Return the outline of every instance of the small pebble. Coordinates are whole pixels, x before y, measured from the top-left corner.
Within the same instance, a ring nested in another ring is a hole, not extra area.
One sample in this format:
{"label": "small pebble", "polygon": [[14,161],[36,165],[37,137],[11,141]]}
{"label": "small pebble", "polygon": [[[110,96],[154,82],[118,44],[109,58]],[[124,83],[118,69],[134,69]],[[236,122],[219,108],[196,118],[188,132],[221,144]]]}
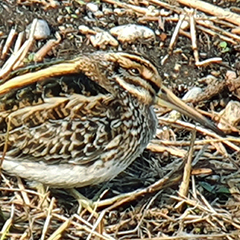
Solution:
{"label": "small pebble", "polygon": [[119,16],[121,16],[125,14],[126,10],[124,9],[119,8],[115,8],[114,10],[115,11],[113,12]]}
{"label": "small pebble", "polygon": [[61,15],[57,17],[57,21],[60,25],[61,24],[64,22],[64,17]]}
{"label": "small pebble", "polygon": [[78,29],[81,34],[86,34],[84,35],[89,34],[94,34],[95,36],[96,32],[97,31],[92,30],[88,27],[85,25],[80,25],[78,28]]}
{"label": "small pebble", "polygon": [[100,18],[104,16],[103,12],[101,11],[96,11],[95,13],[94,11],[94,16],[98,18]]}
{"label": "small pebble", "polygon": [[181,68],[182,65],[177,63],[176,63],[174,67],[174,71],[179,72]]}
{"label": "small pebble", "polygon": [[237,75],[235,71],[231,71],[229,69],[226,73],[226,78],[227,80],[236,79],[237,77]]}
{"label": "small pebble", "polygon": [[98,11],[99,10],[98,5],[95,4],[90,2],[91,3],[86,4],[86,9],[89,11],[93,12],[93,13]]}
{"label": "small pebble", "polygon": [[[37,40],[42,40],[47,39],[50,35],[50,29],[47,22],[44,20],[38,19],[37,22],[34,34],[34,38]],[[28,37],[32,24],[31,24],[29,25],[28,25],[26,29],[27,35]]]}
{"label": "small pebble", "polygon": [[111,30],[110,28],[110,32],[113,36],[117,37],[118,40],[123,43],[126,42],[131,43],[139,39],[144,40],[150,41],[155,40],[155,35],[153,31],[149,28],[145,26],[133,24],[129,24],[127,25],[123,25],[115,27],[114,26]]}

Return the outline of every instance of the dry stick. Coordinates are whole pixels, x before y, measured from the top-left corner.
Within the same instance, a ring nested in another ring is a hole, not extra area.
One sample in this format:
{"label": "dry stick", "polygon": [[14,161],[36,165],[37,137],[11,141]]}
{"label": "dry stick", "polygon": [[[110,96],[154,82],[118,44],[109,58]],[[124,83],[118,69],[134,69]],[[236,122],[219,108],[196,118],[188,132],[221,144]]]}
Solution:
{"label": "dry stick", "polygon": [[[190,144],[190,142],[188,141],[180,141],[182,140],[176,141],[163,140],[157,139],[150,140],[152,141],[151,142],[153,147],[152,149],[154,150],[155,149],[155,145],[174,146],[189,146]],[[236,138],[229,136],[230,137],[215,139],[209,139],[197,140],[195,141],[195,145],[206,145],[210,143],[214,143],[221,142],[226,140],[231,142],[235,142],[240,144],[240,138]],[[148,148],[151,149],[151,146]],[[155,151],[157,152],[157,148]]]}
{"label": "dry stick", "polygon": [[25,190],[25,187],[20,178],[18,178],[18,186],[20,190],[20,192],[22,196],[24,203],[24,205],[26,205],[30,206],[31,204],[30,200]]}
{"label": "dry stick", "polygon": [[11,214],[9,219],[7,220],[6,221],[3,226],[0,232],[0,236],[1,236],[0,240],[4,240],[9,231],[10,228],[13,224],[13,220],[14,222],[13,218],[14,218],[15,207],[12,203],[11,208]]}
{"label": "dry stick", "polygon": [[[76,223],[76,221],[72,221],[71,223],[76,229],[80,229],[78,228],[85,230],[86,232],[94,234],[94,236],[97,237],[102,240],[113,240],[115,239],[111,237],[111,236],[104,232],[101,234],[95,231],[93,233],[93,225],[89,222],[84,219],[77,214],[74,214],[74,220],[76,217],[77,221]],[[60,216],[58,217],[64,218],[66,217]],[[82,223],[86,225],[87,226],[82,225]],[[93,238],[95,239],[97,238]]]}
{"label": "dry stick", "polygon": [[223,20],[222,21],[220,17],[216,18],[217,17],[209,17],[209,19],[214,18],[212,20],[213,22],[218,24],[219,25],[224,26],[228,28],[231,28],[232,29],[237,27],[233,24],[228,22],[227,22]]}
{"label": "dry stick", "polygon": [[[180,236],[169,236],[148,238],[144,238],[144,240],[190,240],[194,239],[209,240],[224,239],[233,240],[233,238],[229,238],[232,237],[238,237],[234,239],[239,239],[240,231],[236,230],[236,231],[229,233],[220,233],[214,234],[216,233],[210,234],[194,234],[190,233],[186,234],[183,236],[183,234],[180,234]],[[133,240],[140,240],[140,238],[130,238]]]}
{"label": "dry stick", "polygon": [[[89,233],[92,231],[92,224],[79,216],[80,215],[75,214],[73,215],[69,218],[65,217],[65,216],[54,213],[53,212],[52,216],[64,222],[64,224],[62,224],[47,240],[52,240],[59,239],[64,231],[66,230],[69,225],[73,225],[73,227],[77,230],[83,230]],[[108,235],[106,233],[100,234],[98,232],[94,232],[94,236],[98,237],[103,240],[115,240],[112,238]],[[74,221],[73,218],[76,218],[77,221]],[[83,225],[84,223],[86,225]],[[66,223],[67,221],[67,224],[65,224]],[[81,224],[82,222],[83,224]]]}
{"label": "dry stick", "polygon": [[[142,14],[146,14],[150,11],[146,8],[137,6],[125,3],[121,2],[123,1],[107,0],[103,0],[103,2],[104,2],[115,5],[119,7],[125,8],[126,9],[130,9],[138,13]],[[183,11],[181,9],[175,6],[173,6],[170,4],[165,3],[157,0],[151,0],[148,2],[156,4],[159,6],[164,7],[177,13],[179,14]],[[159,14],[160,16],[160,11]]]}
{"label": "dry stick", "polygon": [[[211,144],[214,146],[217,151],[217,152],[221,153],[222,157],[223,155],[224,157],[225,158],[229,156],[226,149],[223,144],[222,142],[214,143],[212,142]],[[206,136],[207,139],[211,139],[211,137]]]}
{"label": "dry stick", "polygon": [[111,0],[103,0],[103,2],[118,6],[119,7],[125,8],[126,9],[130,9],[138,13],[142,14],[146,14],[147,12],[147,8],[137,6],[125,3],[119,1]]}
{"label": "dry stick", "polygon": [[[9,73],[11,70],[13,66],[19,58],[22,53],[24,49],[25,48],[26,48],[29,43],[29,40],[27,40],[22,46],[16,54],[12,54],[9,59],[5,62],[4,66],[0,69],[0,78],[1,80],[5,78]],[[1,83],[3,83],[2,81]]]}
{"label": "dry stick", "polygon": [[44,197],[44,194],[39,193],[33,190],[24,189],[14,188],[9,188],[12,187],[8,185],[8,187],[0,187],[0,191],[13,192],[23,192],[23,191],[27,193],[31,194],[35,196],[35,195],[37,196]]}
{"label": "dry stick", "polygon": [[170,54],[172,53],[173,49],[176,44],[178,37],[180,29],[184,19],[185,19],[186,15],[185,14],[181,14],[179,18],[179,20],[172,35],[172,36],[169,46],[169,50],[168,50]]}
{"label": "dry stick", "polygon": [[55,200],[54,196],[51,200],[49,207],[47,210],[47,216],[45,221],[44,224],[41,237],[41,240],[44,240],[47,233],[47,231],[49,227],[52,216],[52,212],[55,201]]}
{"label": "dry stick", "polygon": [[59,33],[57,32],[55,35],[57,39],[50,39],[40,50],[39,49],[37,53],[35,53],[34,57],[34,61],[37,62],[42,61],[45,56],[46,56],[48,52],[49,53],[52,48],[59,44],[61,40],[61,37]]}
{"label": "dry stick", "polygon": [[[195,198],[197,199],[191,199],[183,197],[173,196],[170,197],[176,201],[183,202],[191,207],[199,209],[201,211],[206,213],[207,214],[212,214],[219,215],[219,213],[218,213],[220,209],[217,209],[212,208],[210,204],[206,204],[206,200],[201,198],[201,199]],[[201,196],[199,197],[203,197],[202,196],[197,190],[197,194]],[[219,210],[217,211],[215,210]]]}
{"label": "dry stick", "polygon": [[192,194],[194,199],[197,200],[197,195],[196,184],[194,175],[193,174],[191,178],[192,182]]}
{"label": "dry stick", "polygon": [[238,152],[240,152],[240,147],[239,147],[234,144],[230,142],[229,142],[227,138],[223,138],[209,130],[199,126],[195,126],[194,124],[187,123],[183,121],[178,120],[174,121],[162,117],[158,117],[158,120],[164,122],[164,123],[168,123],[179,126],[183,126],[184,128],[193,129],[196,127],[197,131],[201,132],[208,135],[222,140],[222,142],[234,150]]}
{"label": "dry stick", "polygon": [[[188,192],[189,188],[189,184],[190,180],[191,172],[192,161],[194,149],[194,145],[196,138],[196,130],[194,129],[192,133],[191,143],[188,156],[187,159],[187,161],[184,168],[183,179],[179,189],[179,195],[187,197]],[[184,205],[179,205],[178,211],[179,210],[181,213],[183,206]]]}
{"label": "dry stick", "polygon": [[17,39],[15,43],[13,52],[16,54],[19,50],[20,49],[23,42],[24,35],[24,31],[23,31],[19,33]]}
{"label": "dry stick", "polygon": [[7,151],[9,137],[10,127],[10,119],[8,116],[7,121],[7,131],[5,135],[5,142],[4,144],[3,151],[2,155],[0,159],[0,171],[1,173],[2,164],[6,155]]}
{"label": "dry stick", "polygon": [[[210,64],[215,63],[222,63],[222,58],[218,57],[214,57],[212,58],[208,58],[210,59],[203,60],[200,62],[196,63],[196,66],[202,67],[207,66]],[[203,28],[201,29],[206,32],[209,34],[215,36],[213,35],[218,35],[219,37],[219,38],[223,39],[228,42],[229,42],[234,45],[235,45],[238,43],[236,42],[231,39],[224,36],[220,35],[217,33],[207,29],[206,30],[206,31],[205,30],[205,28],[204,28],[200,26],[197,26],[198,30],[199,29]],[[189,37],[187,38],[191,39],[191,35],[188,33],[180,29],[179,33],[184,36]],[[208,98],[209,100],[209,97]]]}
{"label": "dry stick", "polygon": [[183,12],[182,9],[176,6],[174,6],[170,4],[168,4],[164,2],[157,0],[149,0],[149,2],[157,5],[161,7],[163,7],[173,11],[179,14],[182,12]]}
{"label": "dry stick", "polygon": [[[236,28],[236,26],[235,25],[230,23],[220,19],[222,19],[219,15],[218,17],[214,16],[207,16],[209,15],[199,16],[197,15],[195,18],[196,21],[207,21],[214,22],[220,25],[230,28]],[[169,16],[169,13],[165,18],[166,21],[171,22],[176,22],[180,19],[179,18],[178,16]],[[158,21],[159,19],[159,17],[150,17],[146,16],[141,18],[141,19],[146,20],[144,19],[151,21]]]}
{"label": "dry stick", "polygon": [[193,53],[195,60],[195,65],[198,66],[206,66],[212,63],[218,63],[222,62],[222,59],[217,57],[204,60],[205,61],[199,61],[199,55],[197,46],[196,29],[196,23],[194,14],[194,10],[192,9],[190,10],[189,11],[189,15],[190,29],[192,45]]}
{"label": "dry stick", "polygon": [[189,11],[189,16],[190,30],[192,45],[193,54],[195,59],[195,64],[198,65],[199,63],[199,55],[197,46],[196,31],[196,27],[195,23],[196,24],[194,16],[194,10],[192,9],[190,10]]}
{"label": "dry stick", "polygon": [[182,14],[179,16],[179,20],[172,35],[168,49],[168,53],[161,61],[161,65],[164,65],[166,61],[173,52],[173,48],[174,48],[177,42],[178,36],[181,29],[180,29],[184,19],[185,19],[186,15],[184,14]]}
{"label": "dry stick", "polygon": [[25,240],[29,238],[29,231],[28,230],[30,229],[26,229],[24,233],[20,235],[20,236],[19,240]]}
{"label": "dry stick", "polygon": [[62,234],[69,226],[70,225],[73,218],[73,216],[68,219],[64,220],[63,224],[58,227],[50,236],[47,240],[53,240],[60,239],[62,236]]}
{"label": "dry stick", "polygon": [[[208,147],[207,145],[204,145],[197,154],[193,161],[192,162],[192,166],[194,167],[200,159],[200,158],[204,153]],[[196,144],[196,139],[194,142],[195,146]]]}
{"label": "dry stick", "polygon": [[0,42],[0,58],[2,53],[4,42],[4,40],[3,40],[1,41]]}
{"label": "dry stick", "polygon": [[32,25],[29,38],[22,46],[17,53],[11,55],[10,57],[6,62],[0,71],[0,79],[6,77],[13,68],[14,67],[16,67],[17,60],[19,63],[19,59],[26,56],[26,52],[28,51],[34,40],[34,34],[37,22],[37,19],[34,19]]}
{"label": "dry stick", "polygon": [[91,240],[92,238],[93,233],[97,230],[95,229],[99,230],[96,232],[100,232],[98,233],[103,234],[103,219],[105,215],[106,211],[104,209],[100,214],[92,228],[92,230],[89,234],[86,240]]}
{"label": "dry stick", "polygon": [[19,67],[22,62],[26,56],[29,51],[29,50],[32,46],[33,43],[35,39],[34,36],[38,20],[38,19],[35,18],[32,23],[29,35],[28,43],[26,47],[26,48],[23,49],[22,53],[15,63],[12,68],[14,70]]}
{"label": "dry stick", "polygon": [[[195,17],[195,21],[200,25],[201,25],[208,28],[206,29],[212,29],[216,31],[208,32],[210,35],[217,35],[222,39],[234,45],[238,44],[237,43],[236,41],[240,41],[240,37],[236,34],[229,32],[221,28],[216,26],[213,24],[209,23],[209,21],[214,22],[221,25],[224,25],[229,28],[234,28],[236,27],[232,24],[218,19],[215,18],[217,17],[204,17],[206,18],[199,17]],[[169,17],[165,18],[165,21],[179,21],[179,18],[177,17]],[[189,38],[190,35],[182,30],[180,30],[180,32],[181,34],[186,36]],[[152,21],[156,21],[160,18],[158,17],[153,17]],[[142,19],[147,19],[147,17],[142,17]],[[198,28],[198,24],[196,27]]]}
{"label": "dry stick", "polygon": [[196,20],[196,21],[198,24],[208,28],[210,28],[218,32],[220,33],[218,34],[226,35],[227,37],[231,37],[230,38],[240,42],[240,36],[239,36],[236,34],[234,34],[225,30],[210,23],[206,21],[200,20]]}
{"label": "dry stick", "polygon": [[179,34],[180,34],[190,39],[191,39],[191,36],[189,32],[185,32],[185,31],[180,29]]}
{"label": "dry stick", "polygon": [[10,48],[14,38],[15,38],[16,34],[16,30],[15,29],[11,29],[6,41],[6,42],[3,48],[1,59],[4,59],[6,56]]}
{"label": "dry stick", "polygon": [[173,174],[177,172],[181,167],[183,164],[182,162],[179,164],[162,178],[156,182],[145,188],[140,190],[134,191],[127,193],[119,195],[121,196],[116,196],[112,198],[100,201],[96,203],[99,207],[108,206],[106,205],[111,205],[108,209],[109,211],[120,206],[125,203],[130,202],[134,200],[143,195],[153,193],[162,189],[179,181],[181,176],[178,176],[173,179]]}
{"label": "dry stick", "polygon": [[235,13],[233,13],[230,11],[213,5],[203,1],[197,0],[178,0],[176,1],[191,8],[195,8],[197,9],[215,16],[221,17],[223,19],[227,21],[236,24],[238,27],[240,24],[240,15]]}
{"label": "dry stick", "polygon": [[[162,192],[160,190],[158,193],[153,196],[149,202],[149,203],[143,205],[142,210],[139,211],[141,211],[143,210],[142,214],[137,214],[137,217],[134,213],[135,217],[139,218],[137,225],[132,229],[123,231],[118,231],[119,237],[120,235],[125,236],[138,232],[138,231],[142,225],[143,220],[145,219],[149,209],[152,204],[156,199]],[[129,219],[126,219],[125,222],[126,223],[122,222],[122,224],[127,224],[129,221]]]}
{"label": "dry stick", "polygon": [[237,45],[238,43],[232,39],[228,37],[221,35],[219,33],[212,30],[208,28],[206,28],[202,26],[197,25],[197,29],[198,29],[205,32],[210,35],[213,36],[217,36],[221,39],[234,45]]}
{"label": "dry stick", "polygon": [[169,147],[163,146],[158,143],[159,144],[149,143],[147,147],[147,149],[151,151],[151,152],[160,153],[167,152],[174,156],[183,158],[185,155],[186,157],[187,151],[183,149],[179,149],[175,147]]}

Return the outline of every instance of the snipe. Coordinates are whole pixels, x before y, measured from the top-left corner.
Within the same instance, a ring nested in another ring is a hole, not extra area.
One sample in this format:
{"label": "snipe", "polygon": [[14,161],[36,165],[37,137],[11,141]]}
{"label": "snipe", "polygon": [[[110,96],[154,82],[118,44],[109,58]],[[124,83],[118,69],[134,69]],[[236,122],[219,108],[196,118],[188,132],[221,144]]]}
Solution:
{"label": "snipe", "polygon": [[[180,100],[162,85],[161,79],[157,70],[149,61],[137,56],[124,53],[99,53],[82,55],[75,59],[40,68],[32,68],[31,72],[15,76],[0,86],[0,144],[2,153],[5,144],[7,148],[2,167],[6,172],[31,180],[35,180],[52,187],[72,188],[95,184],[111,179],[122,171],[135,159],[139,156],[155,134],[157,122],[152,106],[155,104],[175,109],[191,117],[219,134],[223,133],[215,125]],[[6,133],[8,133],[6,145]]]}

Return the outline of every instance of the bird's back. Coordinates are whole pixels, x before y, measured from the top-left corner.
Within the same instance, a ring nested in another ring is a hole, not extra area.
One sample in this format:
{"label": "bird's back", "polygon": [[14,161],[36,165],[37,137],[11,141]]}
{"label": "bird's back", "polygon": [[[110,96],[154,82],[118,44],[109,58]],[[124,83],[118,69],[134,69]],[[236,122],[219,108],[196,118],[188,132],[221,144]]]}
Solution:
{"label": "bird's back", "polygon": [[[155,116],[151,108],[142,104],[123,89],[122,99],[114,96],[98,84],[90,79],[84,72],[52,77],[14,88],[0,96],[0,149],[2,153],[7,140],[7,149],[3,167],[9,173],[33,180],[39,180],[50,186],[65,187],[83,186],[108,180],[116,175],[124,169],[143,151],[155,132],[156,126]],[[71,172],[71,168],[78,168],[77,176],[69,178],[69,183],[56,179]],[[85,180],[75,180],[80,174]],[[45,176],[41,173],[38,171],[46,171]],[[5,134],[9,131],[7,139]],[[55,184],[53,179],[57,180]],[[99,168],[99,172],[95,169]]]}

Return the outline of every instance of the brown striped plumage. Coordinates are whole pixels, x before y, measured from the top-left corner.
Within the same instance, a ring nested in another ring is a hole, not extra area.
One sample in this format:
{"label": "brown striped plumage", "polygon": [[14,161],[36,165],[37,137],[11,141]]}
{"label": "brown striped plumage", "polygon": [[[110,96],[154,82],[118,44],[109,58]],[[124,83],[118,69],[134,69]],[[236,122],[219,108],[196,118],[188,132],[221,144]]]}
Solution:
{"label": "brown striped plumage", "polygon": [[12,175],[16,175],[31,180],[35,180],[52,187],[72,188],[95,184],[111,179],[126,168],[132,161],[141,154],[155,133],[157,124],[156,117],[152,108],[154,104],[170,106],[194,118],[217,132],[221,133],[213,124],[179,100],[168,90],[162,86],[161,79],[155,67],[148,61],[138,56],[122,53],[99,53],[82,55],[75,59],[57,63],[9,79],[0,88],[0,150],[3,152],[7,132],[9,132],[6,155],[3,162],[2,168]]}

